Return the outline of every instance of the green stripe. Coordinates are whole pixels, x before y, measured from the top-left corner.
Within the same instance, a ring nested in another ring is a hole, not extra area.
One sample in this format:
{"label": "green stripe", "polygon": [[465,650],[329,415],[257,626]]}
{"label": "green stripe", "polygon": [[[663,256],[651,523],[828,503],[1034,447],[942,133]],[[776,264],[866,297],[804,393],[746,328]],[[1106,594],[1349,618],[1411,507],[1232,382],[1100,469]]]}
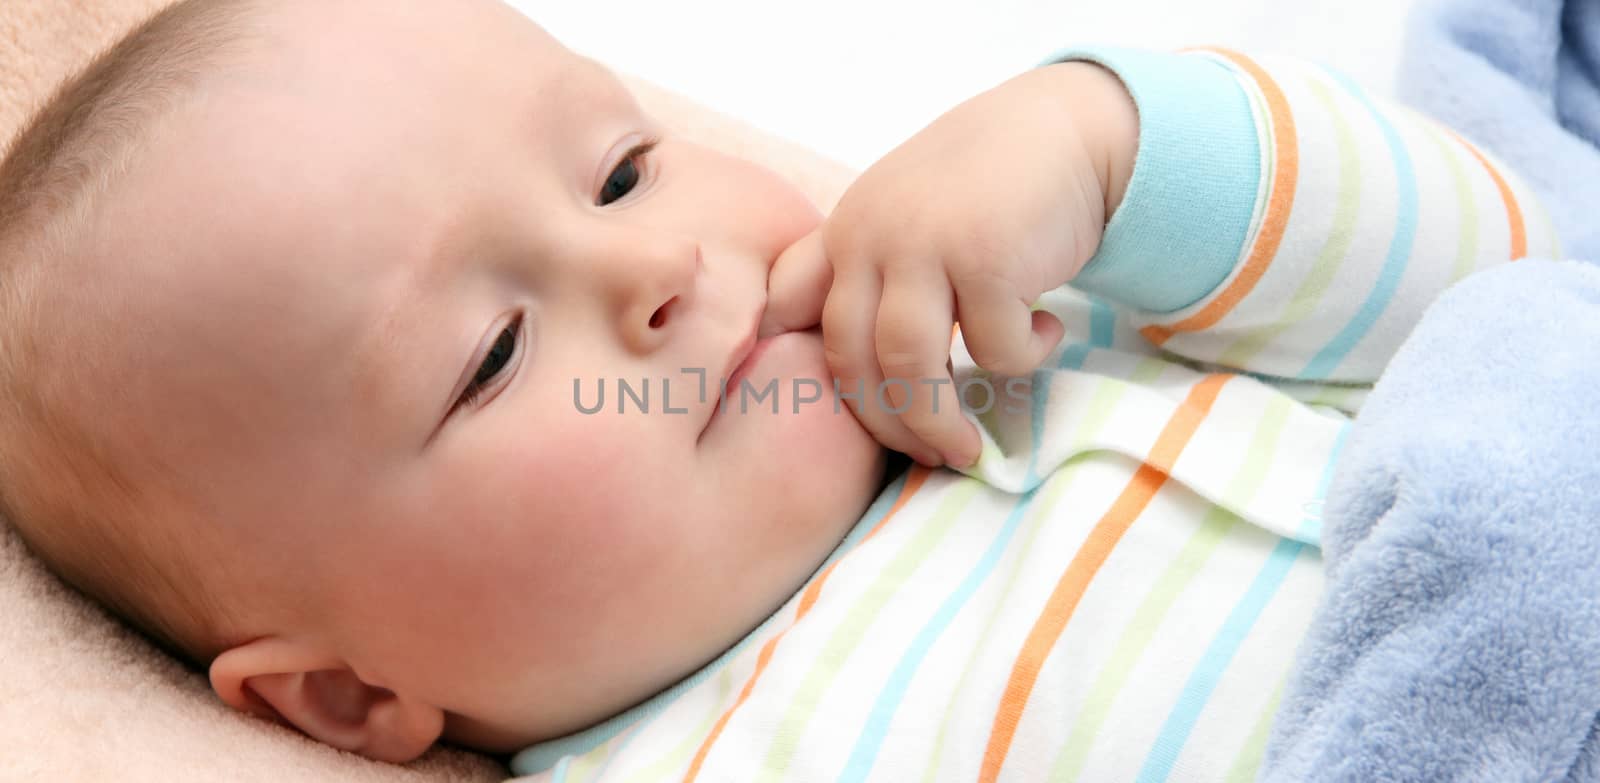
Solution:
{"label": "green stripe", "polygon": [[901,591],[903,584],[931,554],[984,485],[976,479],[962,478],[954,483],[949,494],[929,522],[920,527],[917,534],[880,573],[838,626],[814,660],[785,715],[772,735],[773,740],[762,766],[760,781],[776,781],[785,775],[794,757],[800,740],[818,704],[888,601]]}
{"label": "green stripe", "polygon": [[1220,542],[1240,519],[1219,506],[1214,506],[1174,560],[1162,574],[1134,614],[1083,703],[1066,742],[1058,753],[1049,780],[1054,781],[1076,780],[1080,777],[1090,750],[1123,687],[1172,605],[1206,563]]}
{"label": "green stripe", "polygon": [[573,782],[598,779],[600,770],[604,768],[606,762],[617,752],[622,744],[614,738],[596,749],[572,760],[567,770],[566,779]]}
{"label": "green stripe", "polygon": [[[1102,377],[1072,435],[1074,445],[1067,450],[1069,454],[1081,452],[1085,445],[1098,436],[1125,393],[1132,385],[1151,383],[1160,375],[1166,364],[1157,359],[1147,358],[1140,361],[1131,374],[1132,382]],[[1009,571],[994,606],[1005,606],[1034,546],[1035,539],[1051,517],[1055,507],[1077,474],[1077,468],[1086,463],[1069,459],[1046,480],[1037,507],[1036,520],[1017,550],[1019,554]],[[927,783],[933,781],[940,770],[945,744],[952,722],[958,711],[956,701],[970,680],[977,660],[986,648],[986,642],[993,638],[993,627],[1003,612],[991,612],[980,632],[954,687],[934,742],[923,780]]]}
{"label": "green stripe", "polygon": [[1270,730],[1284,691],[1284,683],[1281,679],[1258,718],[1254,727],[1224,779],[1224,783],[1252,783],[1256,780],[1269,736]]}
{"label": "green stripe", "polygon": [[1328,112],[1335,130],[1339,160],[1339,184],[1332,228],[1309,273],[1276,322],[1250,331],[1223,352],[1219,363],[1235,367],[1244,367],[1265,348],[1290,327],[1312,317],[1347,255],[1356,233],[1356,224],[1360,213],[1361,177],[1360,150],[1348,121],[1338,107],[1331,91],[1320,80],[1310,79],[1308,83],[1312,91]]}
{"label": "green stripe", "polygon": [[1460,220],[1457,255],[1452,272],[1452,283],[1461,280],[1475,269],[1478,259],[1478,226],[1479,218],[1473,193],[1464,167],[1455,148],[1432,123],[1423,119],[1419,124],[1427,130],[1429,136],[1439,148],[1449,168],[1456,193]]}
{"label": "green stripe", "polygon": [[1307,405],[1328,407],[1343,411],[1354,411],[1354,407],[1351,403],[1351,397],[1357,392],[1369,390],[1371,387],[1342,384],[1328,384],[1323,386],[1313,395],[1305,401]]}
{"label": "green stripe", "polygon": [[[1216,61],[1224,65],[1239,77],[1251,104],[1258,138],[1264,142],[1260,162],[1260,179],[1255,212],[1252,216],[1251,229],[1241,250],[1240,264],[1253,246],[1265,217],[1265,213],[1270,201],[1270,184],[1274,181],[1277,162],[1277,144],[1270,119],[1271,115],[1260,89],[1253,78],[1242,72],[1236,64],[1224,58],[1217,58]],[[1202,307],[1202,303],[1198,302],[1191,307]]]}
{"label": "green stripe", "polygon": [[[1072,483],[1083,462],[1069,463],[1054,472],[1046,482],[1036,511],[1033,515],[1034,521],[1017,550],[1018,554],[993,605],[1000,607],[1007,605],[1010,594],[1032,551],[1038,534],[1046,526],[1052,509],[1062,494],[1062,489]],[[993,627],[1004,612],[994,611],[989,613],[984,626],[978,635],[960,675],[950,693],[950,699],[934,741],[923,781],[933,781],[940,769],[947,735],[953,719],[957,713],[956,700],[965,689],[976,661],[988,640],[992,638]]]}
{"label": "green stripe", "polygon": [[1293,402],[1283,395],[1274,395],[1263,413],[1242,465],[1223,494],[1223,505],[1213,506],[1184,546],[1152,586],[1130,620],[1083,703],[1082,709],[1052,768],[1051,781],[1078,780],[1095,740],[1123,688],[1178,597],[1187,590],[1239,518],[1227,509],[1245,507],[1264,482]]}
{"label": "green stripe", "polygon": [[625,779],[623,783],[650,783],[676,776],[675,773],[685,770],[692,753],[697,749],[700,743],[709,733],[718,716],[729,706],[726,702],[732,691],[732,676],[733,666],[724,666],[717,678],[717,696],[711,700],[710,708],[699,724],[674,747],[663,756]]}
{"label": "green stripe", "polygon": [[[986,431],[992,433],[1000,433],[999,421],[1003,414],[1006,406],[994,400],[989,409],[974,415]],[[984,463],[1005,459],[1000,442],[1000,438],[996,436],[983,443],[978,463]],[[992,384],[992,373],[979,367],[972,367],[970,378],[974,381],[981,380]],[[958,375],[955,387],[959,390],[962,381]]]}

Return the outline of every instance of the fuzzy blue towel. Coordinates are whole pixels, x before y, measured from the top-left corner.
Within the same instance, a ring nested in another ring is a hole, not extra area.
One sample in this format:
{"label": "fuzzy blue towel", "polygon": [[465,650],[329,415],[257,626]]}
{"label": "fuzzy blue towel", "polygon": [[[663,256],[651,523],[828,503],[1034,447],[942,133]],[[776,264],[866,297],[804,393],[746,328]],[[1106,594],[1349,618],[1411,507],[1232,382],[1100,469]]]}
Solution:
{"label": "fuzzy blue towel", "polygon": [[1262,781],[1530,781],[1597,780],[1595,719],[1600,710],[1600,267],[1583,263],[1527,260],[1468,278],[1442,296],[1408,340],[1361,412],[1330,490],[1323,538],[1328,590],[1304,642],[1268,746]]}
{"label": "fuzzy blue towel", "polygon": [[1408,27],[1398,82],[1399,98],[1488,148],[1519,172],[1543,196],[1569,256],[1592,260],[1600,259],[1600,155],[1595,151],[1600,142],[1600,0],[1419,0]]}
{"label": "fuzzy blue towel", "polygon": [[[1600,781],[1600,333],[1600,266],[1574,261],[1525,260],[1468,278],[1437,301],[1390,365],[1360,414],[1330,492],[1323,541],[1328,591],[1302,647],[1258,777],[1265,781]],[[1522,172],[1545,198],[1569,255],[1600,261],[1600,0],[1424,1],[1412,21],[1402,97],[1482,143]]]}

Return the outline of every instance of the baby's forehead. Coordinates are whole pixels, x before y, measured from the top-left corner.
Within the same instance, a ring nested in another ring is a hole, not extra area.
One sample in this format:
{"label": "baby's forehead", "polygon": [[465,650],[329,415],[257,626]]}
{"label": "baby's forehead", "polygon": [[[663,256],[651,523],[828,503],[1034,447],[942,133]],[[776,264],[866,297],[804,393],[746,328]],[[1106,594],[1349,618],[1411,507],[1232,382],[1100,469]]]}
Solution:
{"label": "baby's forehead", "polygon": [[[492,189],[507,182],[506,170],[519,171],[521,181],[596,164],[591,155],[599,128],[608,133],[636,121],[634,97],[605,66],[567,50],[537,26],[495,1],[447,0],[450,7],[487,5],[510,14],[513,29],[496,48],[498,60],[475,48],[483,41],[463,41],[457,54],[418,58],[403,43],[366,32],[349,32],[350,39],[364,42],[345,54],[363,52],[371,56],[347,58],[313,44],[323,32],[308,32],[307,58],[287,51],[186,112],[163,148],[151,150],[133,200],[165,215],[167,224],[193,224],[192,239],[211,233],[261,264],[336,273],[331,257],[341,266],[416,266],[429,280],[438,269],[439,245],[477,200],[508,196]],[[370,279],[370,272],[356,269],[356,279]]]}
{"label": "baby's forehead", "polygon": [[129,290],[159,290],[135,304],[145,317],[167,322],[172,340],[198,330],[220,340],[229,332],[262,374],[305,377],[307,384],[349,371],[352,359],[390,329],[395,311],[418,323],[436,315],[412,303],[444,266],[440,244],[454,237],[464,215],[488,201],[505,201],[545,164],[596,168],[597,162],[558,161],[559,151],[591,147],[565,138],[597,132],[587,115],[622,116],[631,96],[603,66],[569,52],[516,12],[490,0],[427,0],[376,20],[309,17],[269,23],[295,26],[295,43],[267,56],[189,108],[130,173],[103,237],[105,253],[129,257],[131,267],[120,274]]}
{"label": "baby's forehead", "polygon": [[[407,229],[452,219],[438,202],[476,188],[496,161],[517,148],[558,145],[555,136],[576,134],[585,117],[632,99],[612,74],[591,60],[573,54],[531,22],[494,0],[435,0],[407,8],[435,7],[435,15],[452,19],[463,31],[504,30],[497,43],[484,36],[458,39],[424,25],[428,16],[389,14],[371,26],[316,18],[295,25],[296,45],[279,49],[215,88],[207,98],[175,116],[175,129],[143,156],[144,182],[132,182],[132,199],[147,204],[182,204],[183,210],[169,217],[205,229],[199,217],[240,219],[227,229],[240,243],[264,244],[268,238],[302,241],[311,232],[319,244],[372,240],[374,229],[400,225],[371,213],[387,210],[412,210],[435,218],[407,217]],[[431,47],[424,57],[415,49],[423,43]],[[323,230],[307,232],[306,220]],[[292,232],[284,238],[274,228]]]}
{"label": "baby's forehead", "polygon": [[[570,51],[531,20],[497,0],[429,0],[395,6],[404,10],[338,20],[298,3],[299,17],[285,11],[288,45],[264,49],[257,67],[218,92],[223,114],[255,114],[254,125],[234,123],[217,130],[258,148],[278,146],[342,146],[350,161],[360,160],[362,147],[389,142],[405,144],[412,155],[446,156],[457,149],[494,142],[496,129],[515,126],[518,143],[554,143],[560,140],[546,137],[572,131],[586,117],[633,98],[613,73],[599,63]],[[405,161],[391,160],[383,163],[397,168]],[[436,145],[430,150],[418,145],[426,140]]]}
{"label": "baby's forehead", "polygon": [[[285,4],[266,24],[269,45],[260,49],[266,60],[276,66],[274,74],[302,85],[337,84],[344,90],[364,88],[368,92],[417,91],[468,78],[481,83],[518,84],[543,79],[558,83],[565,78],[563,71],[581,59],[535,22],[499,0],[421,0],[396,4],[386,0],[346,0],[334,3],[310,0]],[[346,100],[365,99],[361,92],[347,92]]]}

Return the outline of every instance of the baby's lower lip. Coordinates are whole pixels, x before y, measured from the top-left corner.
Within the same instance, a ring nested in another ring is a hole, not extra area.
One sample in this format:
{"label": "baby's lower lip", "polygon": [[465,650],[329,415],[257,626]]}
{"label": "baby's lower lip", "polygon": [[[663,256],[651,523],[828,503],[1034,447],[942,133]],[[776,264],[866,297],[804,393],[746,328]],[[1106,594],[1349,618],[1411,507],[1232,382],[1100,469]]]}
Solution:
{"label": "baby's lower lip", "polygon": [[[757,368],[768,350],[776,344],[788,340],[820,338],[820,326],[806,330],[788,331],[759,339],[746,357],[725,380],[707,377],[706,381],[711,403],[698,438],[697,444],[713,429],[719,426],[718,422],[731,408],[735,417],[744,412],[752,413],[788,411],[792,408],[772,408],[776,403],[771,395],[778,391],[778,384],[791,382],[777,377],[792,369],[793,346],[780,347],[774,361],[780,362],[769,375],[763,377],[764,388],[752,383],[749,391],[742,391],[741,385]],[[790,405],[786,399],[781,405]]]}

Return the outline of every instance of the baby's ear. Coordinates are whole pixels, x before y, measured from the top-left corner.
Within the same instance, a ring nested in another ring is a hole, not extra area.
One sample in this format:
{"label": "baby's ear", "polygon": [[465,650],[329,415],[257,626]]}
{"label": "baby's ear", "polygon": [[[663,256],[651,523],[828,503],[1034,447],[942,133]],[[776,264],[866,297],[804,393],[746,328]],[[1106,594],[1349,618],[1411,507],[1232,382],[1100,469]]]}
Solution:
{"label": "baby's ear", "polygon": [[323,654],[303,643],[278,637],[265,637],[231,648],[216,658],[210,669],[210,681],[217,694],[235,709],[294,727],[320,742],[380,761],[406,763],[422,755],[442,735],[444,711],[365,682],[343,662]]}

